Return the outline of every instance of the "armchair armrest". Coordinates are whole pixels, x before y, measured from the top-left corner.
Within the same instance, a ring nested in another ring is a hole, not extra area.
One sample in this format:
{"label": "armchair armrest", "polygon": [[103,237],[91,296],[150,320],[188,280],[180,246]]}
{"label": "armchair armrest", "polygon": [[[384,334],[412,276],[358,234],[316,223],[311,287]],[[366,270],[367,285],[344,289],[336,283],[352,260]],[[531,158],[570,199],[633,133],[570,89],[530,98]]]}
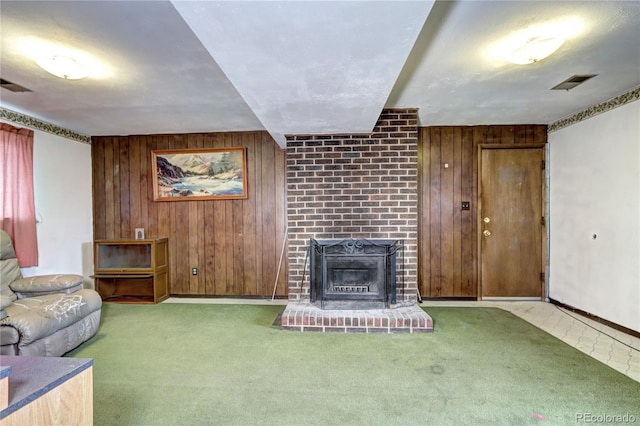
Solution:
{"label": "armchair armrest", "polygon": [[7,315],[5,311],[5,309],[13,303],[13,300],[9,297],[5,295],[0,294],[0,319],[4,319]]}
{"label": "armchair armrest", "polygon": [[45,275],[23,278],[12,282],[9,286],[16,294],[19,299],[58,293],[62,293],[69,294],[84,288],[83,277],[79,275],[71,274],[65,274],[61,275]]}

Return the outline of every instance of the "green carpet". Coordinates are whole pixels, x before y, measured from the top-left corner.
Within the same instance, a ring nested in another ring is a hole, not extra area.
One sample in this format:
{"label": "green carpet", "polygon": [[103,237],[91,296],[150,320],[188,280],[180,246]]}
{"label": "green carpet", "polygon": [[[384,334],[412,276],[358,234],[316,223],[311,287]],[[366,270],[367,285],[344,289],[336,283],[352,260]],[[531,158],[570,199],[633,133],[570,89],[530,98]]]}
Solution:
{"label": "green carpet", "polygon": [[640,423],[640,384],[578,351],[511,314],[500,309],[428,307],[427,311],[434,319],[434,333],[422,334],[379,335],[287,332],[271,325],[284,306],[187,304],[125,305],[104,303],[99,334],[68,355],[94,359],[94,420],[96,425],[406,425],[553,425],[576,424],[577,415],[632,415]]}

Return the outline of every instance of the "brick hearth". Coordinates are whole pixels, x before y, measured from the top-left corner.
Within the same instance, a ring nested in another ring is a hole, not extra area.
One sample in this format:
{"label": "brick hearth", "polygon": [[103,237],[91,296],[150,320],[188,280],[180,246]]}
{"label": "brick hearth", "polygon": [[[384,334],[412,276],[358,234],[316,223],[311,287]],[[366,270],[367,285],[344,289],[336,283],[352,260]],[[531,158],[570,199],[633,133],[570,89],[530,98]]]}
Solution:
{"label": "brick hearth", "polygon": [[343,332],[352,333],[406,333],[433,332],[433,322],[431,317],[424,311],[416,305],[391,309],[367,310],[324,310],[308,303],[289,303],[282,315],[282,328],[286,330],[297,331]]}

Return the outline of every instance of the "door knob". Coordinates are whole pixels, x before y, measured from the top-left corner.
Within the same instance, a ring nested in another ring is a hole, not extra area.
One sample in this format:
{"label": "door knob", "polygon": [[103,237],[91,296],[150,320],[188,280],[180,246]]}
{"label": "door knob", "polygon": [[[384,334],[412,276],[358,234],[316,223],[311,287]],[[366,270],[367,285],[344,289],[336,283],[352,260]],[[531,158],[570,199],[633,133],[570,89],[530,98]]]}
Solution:
{"label": "door knob", "polygon": [[491,235],[491,232],[488,230],[484,230],[483,233],[484,236],[487,237]]}
{"label": "door knob", "polygon": [[484,217],[483,221],[486,223],[489,223],[491,221],[489,217]]}

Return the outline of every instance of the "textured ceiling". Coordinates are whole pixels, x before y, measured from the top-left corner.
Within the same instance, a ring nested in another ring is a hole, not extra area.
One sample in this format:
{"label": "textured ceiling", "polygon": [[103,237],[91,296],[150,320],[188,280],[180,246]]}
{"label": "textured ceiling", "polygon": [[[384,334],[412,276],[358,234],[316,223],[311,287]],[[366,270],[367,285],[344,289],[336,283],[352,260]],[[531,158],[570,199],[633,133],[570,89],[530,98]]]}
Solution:
{"label": "textured ceiling", "polygon": [[[210,1],[45,1],[4,1],[0,2],[1,46],[0,77],[31,89],[23,94],[0,90],[1,106],[88,135],[146,134],[259,130],[266,129],[282,146],[285,134],[370,132],[383,107],[419,107],[420,125],[547,124],[640,86],[640,1],[435,1],[334,1],[318,2],[258,1],[254,2]],[[514,32],[567,19],[578,20],[582,27],[552,56],[530,66],[513,65],[490,55],[493,45]],[[34,55],[39,47],[61,45],[91,56],[102,65],[101,75],[70,82],[47,74],[34,63]],[[552,87],[574,74],[599,74],[595,78],[570,91],[551,91]]]}

